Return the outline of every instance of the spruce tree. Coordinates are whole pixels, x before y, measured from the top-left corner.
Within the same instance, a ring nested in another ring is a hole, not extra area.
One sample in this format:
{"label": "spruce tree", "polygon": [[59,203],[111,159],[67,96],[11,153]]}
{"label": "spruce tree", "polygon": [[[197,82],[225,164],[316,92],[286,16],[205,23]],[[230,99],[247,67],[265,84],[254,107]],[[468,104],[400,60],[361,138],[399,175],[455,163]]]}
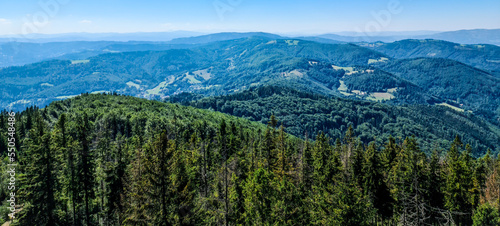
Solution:
{"label": "spruce tree", "polygon": [[385,183],[383,175],[381,171],[382,165],[374,142],[371,142],[368,147],[365,153],[364,161],[362,170],[364,174],[362,179],[363,183],[363,187],[365,194],[372,200],[373,206],[377,209],[377,213],[385,220],[390,218],[392,215],[392,207],[393,201],[388,188]]}
{"label": "spruce tree", "polygon": [[46,225],[57,224],[57,219],[55,215],[56,204],[55,195],[57,183],[56,170],[55,172],[56,159],[51,146],[51,137],[48,131],[48,126],[39,114],[35,111],[34,118],[34,128],[29,131],[29,138],[27,142],[27,155],[30,159],[25,166],[25,180],[21,183],[24,186],[21,190],[22,199],[27,202],[24,213],[20,218],[20,222],[25,225],[31,224]]}
{"label": "spruce tree", "polygon": [[92,129],[87,113],[84,112],[82,116],[77,118],[77,137],[80,145],[79,156],[77,164],[77,175],[80,189],[79,193],[82,197],[84,205],[85,217],[85,221],[87,225],[93,224],[92,216],[93,200],[95,198],[95,194],[94,189],[95,189],[94,166],[94,156],[93,151],[90,146]]}

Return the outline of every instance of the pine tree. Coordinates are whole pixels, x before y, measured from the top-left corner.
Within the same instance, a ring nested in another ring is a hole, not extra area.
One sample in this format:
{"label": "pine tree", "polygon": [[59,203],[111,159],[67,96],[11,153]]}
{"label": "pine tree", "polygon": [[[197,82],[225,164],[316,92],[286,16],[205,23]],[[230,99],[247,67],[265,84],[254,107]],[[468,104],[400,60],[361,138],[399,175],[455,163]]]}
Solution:
{"label": "pine tree", "polygon": [[399,224],[423,224],[429,220],[429,210],[426,206],[425,191],[425,167],[425,156],[420,152],[416,140],[413,138],[406,138],[394,161],[393,166],[389,174],[388,183],[391,190],[391,193],[396,203],[394,207],[396,211],[400,214],[399,219]]}
{"label": "pine tree", "polygon": [[126,180],[125,192],[121,199],[124,206],[123,219],[122,225],[148,225],[152,220],[149,211],[151,207],[150,200],[148,198],[147,194],[151,186],[144,178],[146,174],[144,164],[144,151],[137,146],[134,152],[134,160],[130,163]]}
{"label": "pine tree", "polygon": [[281,125],[278,133],[277,142],[277,155],[276,160],[274,164],[273,170],[275,174],[276,175],[281,179],[282,179],[288,174],[289,174],[292,169],[291,165],[289,162],[287,154],[288,152],[288,148],[286,142],[286,132],[285,134],[283,125]]}
{"label": "pine tree", "polygon": [[364,174],[362,179],[363,183],[363,188],[365,193],[372,201],[373,205],[377,210],[378,214],[382,217],[383,220],[389,219],[392,215],[392,203],[393,201],[388,188],[384,182],[384,178],[381,172],[382,166],[380,159],[376,150],[375,142],[371,142],[368,147],[365,153],[364,161],[362,170]]}
{"label": "pine tree", "polygon": [[220,152],[222,155],[222,180],[223,184],[222,187],[222,192],[221,194],[224,205],[224,225],[228,225],[229,217],[229,187],[228,180],[229,174],[228,163],[229,155],[228,157],[229,151],[228,144],[227,123],[223,120],[220,124],[219,128],[218,139],[219,144],[220,148]]}
{"label": "pine tree", "polygon": [[155,137],[150,145],[146,146],[145,151],[144,167],[145,171],[144,178],[151,187],[150,191],[148,191],[148,196],[152,202],[152,206],[156,209],[151,209],[151,214],[154,224],[159,225],[173,224],[173,221],[169,217],[169,204],[172,198],[169,194],[171,191],[170,171],[171,172],[172,156],[175,149],[175,145],[174,142],[168,139],[167,131],[164,131]]}
{"label": "pine tree", "polygon": [[79,156],[77,166],[77,175],[80,189],[79,194],[84,196],[82,198],[84,203],[85,213],[85,221],[87,225],[93,224],[92,219],[92,201],[95,197],[94,187],[94,168],[94,157],[93,152],[90,147],[91,132],[92,130],[90,122],[87,114],[84,112],[82,117],[77,118],[77,134],[79,143],[81,147],[79,151]]}
{"label": "pine tree", "polygon": [[[429,202],[430,207],[435,210],[440,210],[444,210],[444,195],[442,189],[444,184],[443,175],[443,168],[440,162],[440,157],[437,151],[433,151],[430,158],[429,169],[427,177],[428,178],[427,187],[427,194]],[[436,224],[441,216],[437,211],[433,211],[431,214],[431,218],[430,222]]]}
{"label": "pine tree", "polygon": [[399,149],[394,138],[391,136],[390,136],[382,151],[381,156],[381,162],[385,172],[387,172],[392,168],[392,164],[395,158]]}
{"label": "pine tree", "polygon": [[[58,178],[58,188],[60,192],[57,199],[59,199],[61,203],[67,203],[70,205],[58,205],[58,215],[65,216],[66,219],[60,219],[61,224],[71,224],[76,225],[76,204],[75,206],[76,198],[75,180],[74,153],[74,146],[72,145],[73,141],[72,137],[68,135],[66,114],[61,114],[52,132],[52,148],[57,157],[57,162],[56,171]],[[67,208],[71,205],[71,210]]]}
{"label": "pine tree", "polygon": [[363,185],[363,168],[365,152],[364,148],[362,144],[363,143],[358,143],[358,144],[350,160],[350,166],[351,164],[350,172],[347,174],[351,176],[345,178],[344,181],[348,182],[349,181],[354,181],[358,186],[362,187]]}
{"label": "pine tree", "polygon": [[312,151],[313,165],[313,172],[314,184],[318,186],[323,187],[332,182],[333,177],[332,172],[334,168],[333,164],[335,163],[329,161],[332,156],[333,152],[331,147],[329,143],[330,139],[322,132],[317,135]]}
{"label": "pine tree", "polygon": [[308,192],[312,185],[312,175],[313,169],[312,171],[313,165],[312,152],[310,143],[306,134],[306,138],[302,146],[300,155],[299,156],[300,159],[298,165],[299,163],[300,173],[300,179],[303,185],[304,189],[308,190]]}
{"label": "pine tree", "polygon": [[[473,190],[473,180],[471,156],[468,150],[460,153],[460,149],[463,145],[459,137],[457,135],[448,153],[447,162],[447,171],[445,195],[445,206],[448,210],[463,213],[455,217],[456,222],[470,224],[471,216],[473,208]],[[468,216],[463,214],[469,214]]]}
{"label": "pine tree", "polygon": [[344,137],[343,142],[345,144],[340,157],[344,168],[347,175],[346,176],[346,180],[350,180],[351,175],[349,175],[350,173],[351,165],[350,159],[351,161],[351,156],[355,147],[356,144],[354,134],[354,130],[351,124],[348,128]]}
{"label": "pine tree", "polygon": [[[244,208],[244,204],[243,187],[244,181],[241,180],[237,175],[237,173],[233,173],[231,177],[231,185],[229,193],[229,197],[231,205],[230,212],[230,222],[236,225],[238,224],[242,224],[244,223],[243,214],[245,209]],[[236,161],[235,164],[237,164]]]}
{"label": "pine tree", "polygon": [[271,168],[274,164],[275,160],[274,152],[276,147],[274,133],[274,129],[270,129],[269,126],[265,131],[263,143],[263,146],[261,150],[263,152],[263,156],[265,161],[265,165],[266,169],[271,170]]}
{"label": "pine tree", "polygon": [[46,225],[55,224],[57,221],[55,214],[56,202],[54,195],[57,188],[57,180],[55,172],[55,168],[56,160],[51,148],[51,137],[48,131],[47,125],[39,114],[35,112],[35,127],[30,130],[27,150],[27,154],[31,159],[25,167],[26,179],[23,183],[24,187],[21,191],[21,195],[29,204],[24,209],[24,213],[20,218],[20,222],[25,225],[31,224]]}
{"label": "pine tree", "polygon": [[122,135],[118,135],[116,139],[116,143],[110,148],[112,152],[110,156],[111,160],[107,164],[106,176],[105,181],[107,186],[106,201],[107,199],[106,208],[106,218],[109,219],[109,224],[119,224],[121,221],[120,214],[123,210],[123,205],[121,201],[125,187],[124,180],[126,176],[126,165],[127,159],[125,153],[124,143],[124,139]]}
{"label": "pine tree", "polygon": [[195,183],[196,176],[195,174],[198,170],[195,165],[199,158],[196,153],[188,150],[185,150],[172,146],[170,151],[173,151],[172,160],[170,167],[171,177],[171,189],[170,194],[172,194],[172,198],[171,202],[173,205],[174,218],[175,218],[174,224],[179,225],[191,225],[193,220],[192,217],[192,211],[193,207],[192,204],[194,199]]}
{"label": "pine tree", "polygon": [[110,191],[106,180],[109,176],[108,173],[111,162],[109,162],[111,158],[112,151],[111,150],[112,146],[111,141],[111,135],[110,131],[106,126],[102,126],[104,127],[98,128],[97,141],[97,146],[95,152],[95,163],[96,167],[95,169],[94,176],[97,182],[96,195],[98,198],[98,220],[99,224],[109,224],[110,219],[107,214],[108,204],[107,195]]}

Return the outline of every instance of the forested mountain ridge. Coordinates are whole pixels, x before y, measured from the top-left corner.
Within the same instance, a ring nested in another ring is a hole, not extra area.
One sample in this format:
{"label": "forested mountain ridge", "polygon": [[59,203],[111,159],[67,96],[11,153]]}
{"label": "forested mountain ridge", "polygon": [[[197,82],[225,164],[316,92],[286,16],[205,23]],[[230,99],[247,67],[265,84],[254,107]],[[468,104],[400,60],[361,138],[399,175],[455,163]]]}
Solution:
{"label": "forested mountain ridge", "polygon": [[460,44],[439,40],[420,40],[410,39],[408,40],[403,40],[390,43],[378,43],[362,44],[361,46],[368,47],[388,55],[388,56],[399,59],[427,57],[436,58],[443,58],[455,60],[484,70],[495,71],[500,71],[500,46],[484,44],[468,45]]}
{"label": "forested mountain ridge", "polygon": [[371,33],[357,32],[350,32],[346,35],[351,35],[353,36],[348,36],[336,34],[327,34],[316,36],[318,37],[347,42],[394,42],[409,39],[417,39],[421,40],[430,39],[442,40],[462,44],[481,44],[500,45],[500,40],[497,38],[500,37],[500,29],[472,29],[470,30],[462,30],[443,32],[428,32],[431,34],[422,34],[403,32],[399,33],[397,32],[388,32],[385,34],[376,32]]}
{"label": "forested mountain ridge", "polygon": [[[336,35],[304,36],[290,38],[270,33],[256,32],[226,32],[203,35],[191,32],[153,33],[113,34],[72,34],[43,38],[48,35],[32,35],[28,38],[0,38],[0,67],[13,66],[20,66],[25,64],[54,59],[81,60],[107,52],[114,52],[163,50],[174,48],[204,45],[215,42],[254,37],[265,37],[273,39],[287,39],[306,40],[329,44],[354,43],[373,48],[390,56],[397,58],[430,57],[440,57],[452,59],[483,69],[499,71],[498,40],[492,39],[499,30],[470,30],[435,34],[436,36],[376,36],[359,36],[353,37]],[[463,39],[470,40],[465,42],[461,39],[452,40],[457,36],[470,36]],[[367,44],[359,41],[372,42]],[[409,38],[418,40],[404,40]],[[394,43],[380,43],[385,41]],[[86,38],[79,37],[81,35]]]}
{"label": "forested mountain ridge", "polygon": [[[137,39],[131,39],[127,41],[119,41],[104,34],[101,40],[110,40],[108,41],[82,41],[86,39],[79,41],[64,41],[57,38],[52,42],[38,42],[36,38],[32,39],[20,40],[13,38],[14,41],[0,42],[0,67],[17,66],[55,59],[76,60],[82,60],[105,53],[129,52],[134,51],[158,51],[171,49],[188,48],[214,42],[253,37],[256,36],[278,39],[282,36],[267,33],[257,32],[248,32],[246,33],[219,33],[207,35],[196,36],[185,34],[186,37],[173,39],[168,41],[147,41],[149,35],[155,36],[154,32],[150,34],[144,33],[130,34],[131,38],[137,35]],[[109,36],[120,36],[117,34],[109,34]],[[143,41],[139,41],[141,36]],[[159,32],[156,36],[160,36]]]}
{"label": "forested mountain ridge", "polygon": [[416,84],[429,94],[437,96],[456,106],[458,106],[466,110],[470,110],[484,117],[494,123],[498,124],[500,119],[498,109],[500,109],[500,79],[482,70],[468,66],[462,63],[446,59],[417,58],[415,59],[406,59],[394,61],[380,66],[381,68]]}
{"label": "forested mountain ridge", "polygon": [[79,42],[57,43],[30,43],[10,42],[5,43],[0,43],[0,67],[13,66],[20,66],[31,63],[47,60],[53,58],[60,57],[66,54],[74,52],[79,52],[92,49],[98,49],[111,44],[113,42]]}
{"label": "forested mountain ridge", "polygon": [[235,32],[223,32],[219,33],[198,36],[190,37],[177,38],[172,40],[167,43],[172,44],[205,44],[213,42],[224,41],[239,39],[255,37],[263,37],[271,39],[283,39],[284,37],[274,34],[262,32],[245,32],[241,33]]}
{"label": "forested mountain ridge", "polygon": [[408,105],[395,107],[385,104],[323,96],[281,87],[270,86],[254,88],[231,95],[212,97],[190,101],[188,98],[180,99],[175,96],[171,97],[172,101],[199,108],[209,109],[264,123],[273,115],[284,125],[285,131],[298,137],[313,136],[321,131],[333,138],[342,136],[351,125],[362,142],[368,143],[374,140],[380,145],[391,136],[402,139],[415,135],[423,151],[429,153],[436,149],[448,148],[457,134],[461,136],[463,141],[471,144],[474,149],[473,156],[482,156],[489,149],[499,151],[500,143],[500,131],[498,127],[487,123],[470,113],[461,113],[443,106]]}
{"label": "forested mountain ridge", "polygon": [[169,44],[165,42],[151,42],[137,41],[123,42],[101,41],[89,42],[80,41],[76,42],[58,42],[42,43],[14,42],[0,43],[0,67],[17,66],[22,66],[27,64],[31,64],[43,61],[54,60],[84,60],[101,54],[138,51],[157,51],[173,49],[185,49],[195,47],[200,45],[174,44]]}
{"label": "forested mountain ridge", "polygon": [[430,39],[428,38],[444,40],[464,44],[481,44],[483,43],[496,45],[500,45],[500,41],[498,38],[500,35],[500,29],[472,29],[468,30],[462,30],[443,32],[427,36],[428,37],[420,37],[425,38]]}
{"label": "forested mountain ridge", "polygon": [[[52,103],[44,110],[32,107],[16,115],[16,138],[19,142],[16,153],[18,158],[18,202],[22,207],[12,225],[93,225],[98,224],[121,225],[209,225],[213,224],[282,225],[360,225],[416,223],[423,224],[465,224],[494,225],[498,221],[498,193],[493,189],[498,187],[498,160],[487,153],[483,158],[475,158],[470,154],[476,151],[457,136],[450,145],[446,154],[435,151],[429,157],[420,151],[417,139],[410,137],[400,141],[390,137],[381,146],[375,143],[365,144],[359,142],[353,129],[349,128],[339,137],[330,137],[321,132],[314,136],[316,141],[301,140],[287,134],[274,115],[270,117],[267,127],[261,124],[211,111],[125,96],[84,94],[78,97]],[[8,114],[4,111],[0,115],[0,134],[6,134]],[[290,90],[285,92],[315,100],[322,97]],[[7,219],[7,208],[2,208],[0,215],[2,222]],[[3,201],[9,195],[2,185],[0,197]],[[264,96],[273,93],[262,89]],[[248,98],[243,95],[229,98]],[[2,175],[6,174],[3,166]]]}

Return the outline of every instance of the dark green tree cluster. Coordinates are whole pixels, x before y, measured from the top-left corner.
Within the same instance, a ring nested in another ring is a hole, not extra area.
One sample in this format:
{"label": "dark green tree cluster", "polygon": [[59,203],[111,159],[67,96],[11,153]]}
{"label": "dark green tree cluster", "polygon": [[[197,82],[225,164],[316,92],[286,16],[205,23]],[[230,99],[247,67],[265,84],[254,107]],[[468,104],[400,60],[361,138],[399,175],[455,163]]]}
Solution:
{"label": "dark green tree cluster", "polygon": [[[349,126],[353,126],[356,133],[364,144],[374,140],[380,146],[391,136],[403,139],[410,136],[415,135],[423,151],[430,155],[434,148],[448,149],[457,134],[473,148],[473,156],[478,157],[484,155],[489,148],[495,153],[500,151],[500,135],[495,126],[486,123],[479,117],[466,113],[458,112],[446,107],[421,105],[396,107],[382,104],[328,97],[277,86],[263,86],[226,96],[210,97],[182,103],[199,108],[210,109],[264,123],[274,114],[284,125],[288,133],[303,138],[305,134],[316,134],[321,131],[332,137],[340,137],[345,134]],[[174,97],[171,101],[179,100]]]}

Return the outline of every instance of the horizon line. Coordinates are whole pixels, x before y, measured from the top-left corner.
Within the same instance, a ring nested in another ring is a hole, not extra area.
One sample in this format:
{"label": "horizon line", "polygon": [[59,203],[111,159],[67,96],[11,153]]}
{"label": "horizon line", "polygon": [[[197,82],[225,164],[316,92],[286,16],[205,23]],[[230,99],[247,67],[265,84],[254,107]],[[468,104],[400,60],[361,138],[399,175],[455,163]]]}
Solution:
{"label": "horizon line", "polygon": [[[61,35],[84,34],[94,35],[103,34],[113,34],[117,35],[124,34],[128,34],[167,33],[178,33],[183,32],[200,33],[200,35],[207,35],[225,33],[257,33],[280,34],[300,34],[316,36],[318,35],[337,34],[345,33],[358,34],[376,34],[399,33],[422,32],[432,32],[439,33],[450,32],[463,31],[486,30],[500,30],[500,28],[475,28],[473,29],[444,30],[415,30],[393,31],[364,32],[354,31],[335,31],[315,32],[299,31],[279,32],[257,31],[251,31],[253,30],[245,31],[230,30],[220,31],[213,31],[191,30],[182,30],[160,31],[139,31],[121,32],[117,31],[103,32],[88,32],[82,31],[54,33],[39,33],[17,34],[0,34],[0,38],[14,38],[17,36],[50,35]],[[392,35],[386,35],[389,36],[395,36],[394,34]],[[349,34],[344,36],[350,36]]]}

